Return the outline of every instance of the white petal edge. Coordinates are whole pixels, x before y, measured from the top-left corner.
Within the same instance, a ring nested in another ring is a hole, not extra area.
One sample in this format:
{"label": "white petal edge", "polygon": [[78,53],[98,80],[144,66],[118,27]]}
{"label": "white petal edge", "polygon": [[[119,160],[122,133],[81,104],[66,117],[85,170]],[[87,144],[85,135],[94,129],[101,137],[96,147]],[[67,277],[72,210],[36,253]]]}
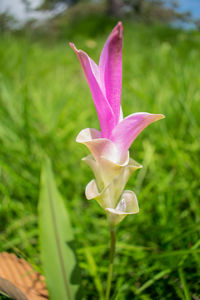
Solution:
{"label": "white petal edge", "polygon": [[114,143],[110,140],[105,138],[101,138],[101,134],[98,130],[91,128],[86,128],[81,131],[78,135],[76,139],[76,142],[83,144],[89,149],[96,160],[99,161],[100,157],[103,157],[115,163],[120,164],[124,164],[124,160],[128,159],[127,158],[125,154],[125,158],[121,157],[123,155],[122,154]]}
{"label": "white petal edge", "polygon": [[126,190],[122,195],[122,197],[120,201],[115,209],[111,208],[106,208],[105,210],[114,215],[124,215],[135,214],[139,213],[139,209],[137,197],[133,191]]}
{"label": "white petal edge", "polygon": [[100,195],[98,191],[97,185],[95,180],[94,179],[90,181],[87,185],[85,190],[85,194],[88,201],[89,200],[94,199]]}

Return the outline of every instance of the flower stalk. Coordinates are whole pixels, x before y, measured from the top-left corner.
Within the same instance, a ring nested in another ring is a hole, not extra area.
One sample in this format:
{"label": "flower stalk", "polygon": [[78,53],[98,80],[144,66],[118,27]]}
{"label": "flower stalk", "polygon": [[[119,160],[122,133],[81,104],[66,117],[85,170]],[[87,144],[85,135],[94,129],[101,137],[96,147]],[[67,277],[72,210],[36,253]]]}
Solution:
{"label": "flower stalk", "polygon": [[114,227],[110,227],[110,248],[109,261],[109,265],[107,279],[106,291],[105,300],[109,300],[110,296],[111,284],[112,280],[113,268],[115,252],[116,244],[116,228]]}

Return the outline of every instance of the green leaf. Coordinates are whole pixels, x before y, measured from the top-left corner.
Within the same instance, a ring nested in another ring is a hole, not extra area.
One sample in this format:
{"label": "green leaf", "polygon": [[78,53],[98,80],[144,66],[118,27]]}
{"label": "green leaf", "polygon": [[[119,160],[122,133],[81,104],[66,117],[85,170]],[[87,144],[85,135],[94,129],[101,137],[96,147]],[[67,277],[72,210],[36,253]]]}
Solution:
{"label": "green leaf", "polygon": [[81,299],[80,295],[76,295],[80,293],[80,272],[77,263],[74,247],[74,241],[73,230],[70,221],[69,215],[65,206],[62,198],[57,189],[51,166],[50,160],[46,158],[41,175],[41,183],[39,205],[39,217],[40,237],[42,261],[47,285],[50,295],[51,300],[66,300]]}

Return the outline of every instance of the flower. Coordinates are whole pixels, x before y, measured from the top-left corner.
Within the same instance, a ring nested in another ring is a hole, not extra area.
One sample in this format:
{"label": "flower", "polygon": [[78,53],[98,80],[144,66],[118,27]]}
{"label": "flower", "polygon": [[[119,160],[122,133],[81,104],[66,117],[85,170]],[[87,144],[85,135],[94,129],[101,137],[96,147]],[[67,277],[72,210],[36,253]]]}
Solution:
{"label": "flower", "polygon": [[158,120],[165,117],[161,114],[152,114],[144,112],[136,113],[132,114],[125,118],[123,116],[121,105],[122,64],[123,27],[120,21],[112,31],[106,42],[102,51],[98,66],[83,50],[78,50],[72,42],[70,45],[76,54],[81,64],[88,82],[93,98],[100,124],[101,131],[89,128],[82,130],[77,137],[76,141],[87,146],[92,154],[83,159],[92,169],[96,179],[89,182],[86,188],[86,196],[88,200],[92,199],[96,199],[102,208],[108,213],[109,219],[112,225],[117,225],[127,214],[134,214],[139,212],[138,204],[136,195],[131,191],[123,190],[131,174],[142,166],[129,157],[129,149],[132,143],[145,127]]}

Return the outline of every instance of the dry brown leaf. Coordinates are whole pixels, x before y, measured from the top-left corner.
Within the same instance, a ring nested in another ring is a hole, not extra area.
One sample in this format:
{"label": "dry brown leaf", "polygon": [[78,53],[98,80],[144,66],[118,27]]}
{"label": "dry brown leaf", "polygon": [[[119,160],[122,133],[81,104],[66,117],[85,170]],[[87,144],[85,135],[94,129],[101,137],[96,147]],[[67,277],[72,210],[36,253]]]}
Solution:
{"label": "dry brown leaf", "polygon": [[17,257],[16,255],[7,253],[8,252],[2,252],[0,255],[0,291],[4,292],[9,296],[16,300],[45,300],[49,299],[47,289],[44,281],[44,277],[33,269],[31,265],[24,260]]}

